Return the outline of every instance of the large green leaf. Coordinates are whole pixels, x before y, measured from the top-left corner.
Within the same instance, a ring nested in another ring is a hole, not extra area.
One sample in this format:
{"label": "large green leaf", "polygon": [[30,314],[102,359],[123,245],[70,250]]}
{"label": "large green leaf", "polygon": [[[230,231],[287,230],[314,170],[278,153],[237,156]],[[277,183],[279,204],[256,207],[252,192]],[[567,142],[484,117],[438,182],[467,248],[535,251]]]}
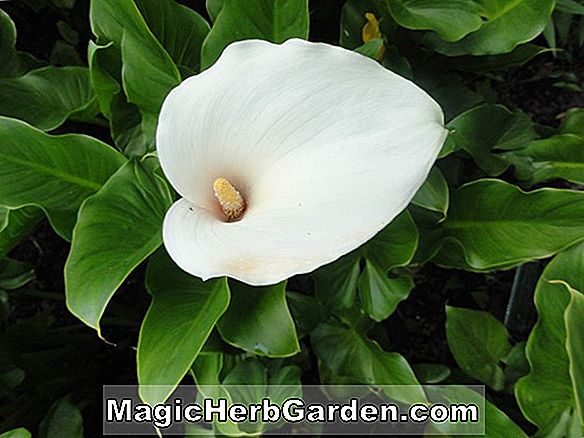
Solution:
{"label": "large green leaf", "polygon": [[580,292],[568,286],[567,284],[570,295],[570,302],[565,311],[564,317],[566,328],[566,349],[570,364],[569,369],[573,389],[575,405],[575,414],[579,421],[580,431],[584,430],[584,367],[581,365],[584,364],[584,295]]}
{"label": "large green leaf", "polygon": [[183,75],[188,76],[195,74],[199,70],[201,46],[210,28],[206,20],[193,10],[172,0],[136,0],[137,5],[149,28],[171,57]]}
{"label": "large green leaf", "polygon": [[[437,51],[453,56],[470,54],[475,55],[491,55],[511,52],[516,47],[520,44],[530,41],[542,32],[549,20],[554,6],[555,0],[502,0],[498,1],[486,0],[478,0],[474,3],[479,5],[479,15],[485,19],[483,25],[477,30],[467,35],[459,41],[453,42],[447,42],[434,35],[428,35],[428,41]],[[450,3],[449,0],[435,0],[437,4]]]}
{"label": "large green leaf", "polygon": [[581,294],[556,281],[562,281],[579,290],[584,290],[584,244],[580,243],[559,254],[548,264],[538,283],[535,294],[535,302],[538,312],[539,318],[528,339],[526,353],[532,371],[516,383],[515,391],[518,402],[525,416],[539,427],[542,436],[553,436],[580,437],[584,428],[584,419],[582,415],[582,392],[584,388],[584,381],[581,377],[582,351],[582,331],[584,327],[584,320],[581,314]]}
{"label": "large green leaf", "polygon": [[561,134],[544,139],[531,142],[524,148],[505,154],[505,158],[514,164],[517,177],[521,180],[526,181],[531,185],[544,181],[559,178],[584,185],[584,138],[573,134]]}
{"label": "large green leaf", "polygon": [[0,117],[0,201],[0,205],[13,209],[29,205],[41,207],[46,213],[55,230],[64,238],[70,238],[78,210],[84,199],[98,191],[106,181],[125,161],[123,156],[107,145],[93,138],[81,135],[50,136],[23,122],[12,119]]}
{"label": "large green leaf", "polygon": [[32,71],[23,76],[15,78],[0,79],[0,88],[2,92],[0,96],[0,115],[21,119],[33,125],[42,130],[47,131],[57,128],[68,118],[88,108],[94,102],[95,96],[89,78],[88,69],[83,67],[58,67],[50,66]]}
{"label": "large green leaf", "polygon": [[201,59],[201,65],[203,69],[208,68],[216,61],[226,46],[233,42],[253,38],[268,40],[277,43],[281,43],[290,38],[308,38],[309,22],[308,0],[276,0],[268,2],[264,0],[224,0],[223,6],[212,28],[202,46]]}
{"label": "large green leaf", "polygon": [[434,30],[444,41],[458,41],[468,34],[479,29],[484,24],[481,15],[482,11],[479,2],[472,0],[387,0],[387,5],[390,12],[395,21],[404,27],[415,30]]}
{"label": "large green leaf", "polygon": [[447,219],[437,226],[422,233],[422,247],[427,258],[433,255],[433,261],[442,266],[479,271],[485,271],[508,268],[532,260],[549,257],[575,243],[584,239],[584,192],[546,188],[530,192],[523,192],[517,187],[500,180],[483,179],[467,184],[454,192]]}
{"label": "large green leaf", "polygon": [[511,346],[507,330],[503,324],[488,312],[447,306],[446,311],[447,318],[446,325],[446,333],[449,347],[457,363],[466,374],[486,384],[497,391],[501,391],[504,387],[505,379],[504,370],[501,365],[511,351]]}
{"label": "large green leaf", "polygon": [[[91,4],[90,19],[93,31],[98,38],[98,45],[103,46],[112,43],[118,59],[120,55],[124,66],[121,70],[122,83],[129,102],[135,104],[139,109],[142,116],[142,129],[147,137],[152,138],[155,133],[158,114],[163,101],[170,90],[180,82],[180,73],[169,54],[162,46],[151,31],[133,0],[93,0]],[[98,68],[100,64],[90,64],[94,68]]]}
{"label": "large green leaf", "polygon": [[296,354],[300,349],[293,320],[287,305],[285,292],[286,281],[273,286],[261,287],[251,287],[239,282],[230,282],[231,301],[227,310],[217,324],[220,333],[224,340],[233,345],[259,355],[271,357],[284,357]]}
{"label": "large green leaf", "polygon": [[[150,260],[146,276],[146,285],[153,298],[152,303],[143,322],[138,343],[137,362],[141,399],[152,405],[163,402],[170,394],[188,371],[211,332],[216,322],[226,309],[229,302],[229,289],[225,278],[204,282],[179,269],[164,251],[159,251]],[[160,387],[147,385],[170,385]]]}
{"label": "large green leaf", "polygon": [[99,321],[111,297],[131,271],[162,243],[161,228],[164,215],[172,202],[166,183],[153,173],[153,169],[157,160],[149,159],[144,163],[131,161],[117,171],[100,191],[86,201],[80,209],[78,222],[74,230],[71,250],[65,266],[65,283],[68,309],[89,326],[99,331]]}
{"label": "large green leaf", "polygon": [[582,364],[584,360],[584,340],[582,335],[584,334],[584,295],[578,291],[566,285],[570,294],[570,302],[565,311],[564,317],[566,328],[566,349],[570,364],[569,369],[573,389],[575,405],[575,410],[574,414],[577,419],[580,433],[584,430],[584,368]]}
{"label": "large green leaf", "polygon": [[505,159],[491,152],[495,150],[513,150],[521,147],[538,136],[530,120],[524,113],[518,111],[512,112],[500,105],[485,104],[471,109],[459,115],[447,124],[451,132],[439,156],[443,157],[457,150],[463,150],[469,153],[482,170],[491,175],[499,175],[510,165]]}
{"label": "large green leaf", "polygon": [[[384,351],[376,342],[364,337],[353,329],[330,324],[321,323],[311,334],[311,342],[314,352],[318,358],[320,366],[331,372],[335,375],[349,380],[353,383],[373,385],[413,385],[409,388],[403,387],[388,390],[388,396],[400,401],[418,402],[425,400],[424,394],[412,370],[407,362],[401,355]],[[326,382],[331,384],[336,382]]]}

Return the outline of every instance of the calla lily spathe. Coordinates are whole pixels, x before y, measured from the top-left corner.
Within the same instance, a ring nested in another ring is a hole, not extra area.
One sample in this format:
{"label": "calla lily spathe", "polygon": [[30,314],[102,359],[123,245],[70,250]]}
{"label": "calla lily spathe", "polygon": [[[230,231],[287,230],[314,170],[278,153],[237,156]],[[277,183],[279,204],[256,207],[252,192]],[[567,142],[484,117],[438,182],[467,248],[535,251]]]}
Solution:
{"label": "calla lily spathe", "polygon": [[257,40],[238,42],[228,46],[212,68],[186,80],[172,91],[163,104],[157,132],[158,155],[164,172],[181,197],[168,211],[163,226],[164,243],[169,254],[182,269],[202,279],[228,276],[252,285],[274,284],[296,274],[307,273],[344,255],[369,240],[405,208],[426,178],[447,135],[440,106],[413,83],[387,70],[371,59],[338,47],[294,39],[279,45]]}

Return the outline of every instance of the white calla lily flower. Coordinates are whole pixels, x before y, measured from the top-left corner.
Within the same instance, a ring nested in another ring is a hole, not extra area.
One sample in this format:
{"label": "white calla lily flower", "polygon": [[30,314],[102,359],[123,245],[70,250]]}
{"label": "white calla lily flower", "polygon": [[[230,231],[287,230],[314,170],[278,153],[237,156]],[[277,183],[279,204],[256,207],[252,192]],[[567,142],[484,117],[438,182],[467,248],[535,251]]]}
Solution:
{"label": "white calla lily flower", "polygon": [[426,178],[447,135],[440,106],[415,84],[387,70],[371,59],[339,47],[293,39],[278,45],[256,39],[231,44],[211,68],[185,81],[169,93],[162,107],[157,133],[157,150],[163,171],[182,198],[171,207],[164,220],[163,239],[168,253],[183,270],[203,279],[228,276],[252,285],[274,284],[294,275],[309,272],[357,248],[375,235],[405,208]]}

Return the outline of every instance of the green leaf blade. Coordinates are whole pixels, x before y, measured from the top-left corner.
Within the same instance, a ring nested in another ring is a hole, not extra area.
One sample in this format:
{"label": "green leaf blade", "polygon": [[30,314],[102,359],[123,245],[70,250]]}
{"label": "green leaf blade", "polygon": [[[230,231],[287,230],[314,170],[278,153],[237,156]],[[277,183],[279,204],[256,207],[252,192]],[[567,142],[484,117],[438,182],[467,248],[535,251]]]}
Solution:
{"label": "green leaf blade", "polygon": [[568,190],[546,188],[524,193],[517,187],[499,180],[483,179],[465,185],[454,192],[448,217],[444,222],[422,234],[425,248],[434,246],[429,252],[434,254],[432,261],[442,266],[464,269],[481,272],[497,269],[505,269],[532,260],[548,257],[584,239],[584,193]]}
{"label": "green leaf blade", "polygon": [[205,40],[202,47],[201,58],[202,69],[206,69],[216,61],[224,49],[232,42],[255,38],[267,40],[276,43],[281,43],[290,38],[308,39],[309,19],[308,0],[279,0],[271,2],[266,2],[262,0],[247,0],[243,2],[236,0],[225,0],[212,29]]}
{"label": "green leaf blade", "polygon": [[295,326],[286,301],[285,291],[286,283],[280,283],[276,285],[264,287],[253,287],[237,282],[231,282],[231,301],[229,307],[217,324],[220,333],[225,341],[246,351],[268,357],[285,357],[295,355],[300,349]]}
{"label": "green leaf blade", "polygon": [[447,306],[446,311],[447,318],[446,325],[446,333],[450,349],[457,363],[465,373],[488,385],[497,391],[501,391],[504,386],[504,374],[501,364],[511,351],[511,346],[508,333],[504,325],[492,315],[486,312]]}
{"label": "green leaf blade", "polygon": [[65,281],[68,309],[89,326],[99,331],[99,321],[110,299],[115,291],[134,268],[159,247],[162,241],[161,228],[164,215],[171,203],[171,198],[165,183],[153,174],[152,168],[131,160],[117,172],[96,195],[87,200],[81,208],[78,222],[73,233],[72,247],[65,268]]}
{"label": "green leaf blade", "polygon": [[[535,293],[535,303],[538,313],[538,320],[527,341],[526,354],[531,369],[528,375],[520,379],[515,386],[515,394],[519,405],[524,415],[533,423],[537,425],[542,435],[551,434],[572,436],[568,432],[571,427],[581,427],[583,422],[582,413],[577,410],[577,397],[581,401],[583,381],[577,378],[576,370],[580,367],[583,322],[575,315],[580,315],[581,307],[581,297],[576,289],[584,288],[584,244],[580,243],[559,254],[548,264],[537,285]],[[572,300],[578,300],[575,309]],[[573,291],[565,285],[570,285]]]}
{"label": "green leaf blade", "polygon": [[216,322],[228,307],[230,293],[226,278],[204,282],[180,270],[163,251],[159,251],[151,258],[146,275],[147,288],[153,297],[153,301],[143,322],[138,345],[137,360],[141,399],[152,405],[163,402],[169,395],[169,388],[147,385],[168,385],[174,388],[188,371],[207,339]]}
{"label": "green leaf blade", "polygon": [[0,117],[0,177],[4,183],[0,187],[0,205],[13,209],[31,205],[38,206],[44,210],[56,231],[64,238],[69,239],[76,219],[77,211],[84,200],[101,188],[105,181],[126,161],[123,156],[107,145],[93,138],[81,135],[50,136],[20,121]]}
{"label": "green leaf blade", "polygon": [[90,82],[88,69],[83,67],[58,67],[51,66],[31,71],[22,77],[4,79],[0,79],[0,87],[3,91],[0,95],[0,115],[20,119],[44,131],[49,131],[55,129],[73,115],[86,109],[94,102],[95,96]]}

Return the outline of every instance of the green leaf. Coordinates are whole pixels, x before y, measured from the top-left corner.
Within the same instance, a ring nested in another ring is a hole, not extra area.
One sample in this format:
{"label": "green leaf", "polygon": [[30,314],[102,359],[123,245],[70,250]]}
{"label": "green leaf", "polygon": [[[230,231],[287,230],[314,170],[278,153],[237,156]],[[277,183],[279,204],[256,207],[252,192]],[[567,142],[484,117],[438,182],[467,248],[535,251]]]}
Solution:
{"label": "green leaf", "polygon": [[529,192],[523,192],[517,187],[499,180],[485,179],[466,184],[453,193],[451,205],[447,219],[436,227],[421,234],[424,249],[427,253],[434,254],[433,261],[441,266],[478,271],[487,271],[497,269],[505,269],[532,260],[549,257],[575,243],[584,239],[584,193],[575,191],[546,188]]}
{"label": "green leaf", "polygon": [[216,61],[224,49],[232,42],[255,38],[267,40],[276,43],[281,43],[291,38],[308,38],[309,22],[308,0],[281,0],[270,2],[263,0],[248,0],[244,2],[237,0],[224,0],[222,8],[212,28],[202,46],[201,59],[202,69],[206,69]]}
{"label": "green leaf", "polygon": [[0,205],[0,232],[4,231],[8,225],[9,221],[9,216],[10,210],[6,209],[8,208],[2,207]]}
{"label": "green leaf", "polygon": [[[225,278],[205,282],[182,271],[174,263],[163,251],[159,251],[150,260],[146,276],[146,286],[154,299],[143,321],[138,342],[137,363],[141,399],[152,405],[163,402],[188,371],[210,334],[216,322],[225,311],[229,302],[229,289]],[[148,385],[171,385],[166,387],[148,386]]]}
{"label": "green leaf", "polygon": [[222,337],[226,342],[249,352],[268,357],[285,357],[295,355],[300,349],[293,320],[287,305],[285,291],[286,283],[282,282],[276,285],[263,287],[252,287],[239,282],[230,282],[231,301],[227,310],[218,322],[217,326]]}
{"label": "green leaf", "polygon": [[121,80],[121,76],[118,77],[118,69],[121,70],[120,62],[116,57],[116,51],[112,42],[102,45],[98,45],[89,40],[88,53],[89,75],[100,109],[104,116],[109,119],[113,119],[112,110],[114,97],[122,92],[120,84]]}
{"label": "green leaf", "polygon": [[222,8],[223,8],[224,0],[206,0],[206,8],[209,15],[212,21],[215,22]]}
{"label": "green leaf", "polygon": [[479,2],[464,0],[387,0],[386,3],[393,18],[399,25],[414,30],[433,30],[445,41],[458,41],[468,34],[479,29],[483,23],[481,16],[482,12]]}
{"label": "green leaf", "polygon": [[508,162],[501,157],[493,154],[493,150],[511,150],[519,148],[538,136],[528,116],[520,111],[512,112],[500,105],[485,104],[471,109],[454,118],[447,126],[451,131],[439,157],[444,157],[457,150],[464,150],[470,154],[481,169],[490,175],[497,175],[503,172],[509,166]]}
{"label": "green leaf", "polygon": [[0,289],[9,290],[18,289],[34,279],[35,275],[33,268],[30,264],[8,258],[0,259]]}
{"label": "green leaf", "polygon": [[88,199],[80,209],[78,222],[74,230],[71,250],[65,266],[65,284],[68,309],[85,323],[99,332],[99,321],[109,301],[116,290],[135,267],[159,247],[162,241],[161,230],[163,218],[172,201],[166,183],[153,173],[157,161],[149,158],[144,164],[132,160],[119,169],[97,194]]}
{"label": "green leaf", "polygon": [[128,102],[136,105],[139,109],[142,116],[142,129],[146,138],[152,138],[155,133],[158,114],[163,101],[170,89],[179,84],[181,77],[178,69],[170,56],[150,30],[133,0],[102,0],[91,2],[90,19],[93,31],[98,38],[98,45],[103,46],[112,43],[118,59],[120,55],[123,63],[121,75],[124,90],[128,98]]}
{"label": "green leaf", "polygon": [[446,365],[434,363],[422,363],[413,365],[414,370],[417,377],[421,383],[426,384],[437,384],[442,382],[450,376],[451,372],[450,368]]}
{"label": "green leaf", "polygon": [[0,186],[0,204],[13,210],[28,205],[38,206],[44,210],[57,233],[69,240],[76,219],[77,211],[84,199],[98,191],[109,177],[125,162],[125,158],[109,146],[93,138],[81,135],[50,136],[20,121],[0,117],[0,175],[2,182]]}
{"label": "green leaf", "polygon": [[0,438],[31,438],[32,436],[29,431],[24,428],[19,428],[0,434]]}
{"label": "green leaf", "polygon": [[448,209],[449,201],[449,190],[447,182],[442,173],[437,167],[433,167],[430,172],[429,176],[413,198],[412,203],[417,206],[430,211],[438,213],[441,219],[445,217]]}
{"label": "green leaf", "polygon": [[[484,23],[479,29],[467,35],[459,41],[453,42],[444,41],[435,35],[427,35],[427,41],[436,51],[452,56],[469,55],[493,55],[511,52],[516,47],[520,44],[530,41],[542,32],[549,20],[554,6],[555,0],[504,0],[495,2],[488,0],[477,0],[480,16],[484,18]],[[449,0],[443,0],[436,3],[447,3]]]}
{"label": "green leaf", "polygon": [[397,267],[406,266],[411,260],[416,249],[418,241],[418,232],[415,224],[410,214],[406,210],[399,215],[387,226],[372,239],[356,251],[359,255],[368,260],[382,269],[388,270]]}
{"label": "green leaf", "polygon": [[408,275],[398,275],[394,277],[389,277],[386,270],[367,260],[364,269],[359,278],[358,289],[362,308],[374,321],[382,321],[392,314],[396,309],[399,303],[407,298],[414,285],[413,279]]}
{"label": "green leaf", "polygon": [[311,344],[320,364],[338,376],[349,378],[351,382],[370,385],[411,385],[411,388],[386,389],[387,395],[394,400],[410,402],[426,400],[424,394],[412,370],[407,362],[401,355],[384,351],[376,342],[362,336],[353,329],[329,324],[322,323],[311,333]]}
{"label": "green leaf", "polygon": [[[484,438],[529,438],[518,425],[517,425],[503,412],[481,394],[470,388],[462,386],[449,385],[451,386],[427,386],[426,391],[431,402],[445,404],[458,404],[463,400],[467,403],[473,403],[479,406],[484,406],[483,417],[480,421],[484,422],[485,427]],[[443,423],[434,423],[430,424],[430,431],[441,431],[441,435],[452,436],[459,436],[464,433],[465,429],[469,427],[469,423],[453,423],[445,422]],[[474,436],[476,436],[476,423],[473,427]],[[472,435],[464,435],[465,438],[469,438]]]}
{"label": "green leaf", "polygon": [[354,302],[357,292],[357,285],[360,272],[360,259],[351,253],[330,264],[324,266],[312,273],[315,283],[316,293],[321,301],[339,308],[350,308]]}
{"label": "green leaf", "polygon": [[[413,257],[418,243],[418,234],[416,226],[409,213],[405,211],[398,216],[371,240],[360,248],[334,262],[319,269],[312,274],[316,284],[316,293],[320,300],[328,306],[335,308],[346,309],[353,305],[359,281],[363,290],[361,299],[365,301],[365,307],[375,315],[374,319],[381,318],[394,310],[397,303],[407,295],[405,289],[410,280],[399,279],[395,282],[388,278],[384,286],[380,285],[378,276],[374,279],[367,274],[360,274],[360,264],[362,260],[367,260],[375,268],[374,272],[380,273],[388,271],[393,268],[407,265]],[[372,305],[383,302],[385,307],[373,310]],[[386,287],[392,287],[391,293]]]}
{"label": "green leaf", "polygon": [[19,243],[21,239],[32,231],[37,224],[41,221],[44,216],[39,208],[33,207],[26,207],[10,210],[0,206],[0,257],[5,256]]}
{"label": "green leaf", "polygon": [[561,134],[544,139],[533,141],[523,148],[503,155],[508,160],[515,165],[515,175],[521,180],[533,185],[543,181],[559,178],[576,183],[584,184],[584,138],[573,134]]}
{"label": "green leaf", "polygon": [[131,32],[125,32],[122,40],[123,84],[129,102],[134,104],[139,108],[143,118],[142,124],[145,135],[152,138],[155,134],[158,117],[163,100],[171,89],[180,83],[180,75],[177,71],[173,71],[166,63],[165,52],[157,53],[158,57],[153,56],[153,53],[144,50],[145,42],[141,37]]}
{"label": "green leaf", "polygon": [[287,300],[297,331],[298,338],[301,338],[309,333],[317,326],[319,322],[325,319],[327,315],[323,307],[314,296],[307,295],[291,291],[287,291],[286,294]]}
{"label": "green leaf", "polygon": [[504,70],[514,66],[519,66],[544,53],[553,52],[553,49],[532,44],[523,44],[518,46],[511,52],[504,54],[496,55],[474,56],[463,56],[451,58],[446,58],[445,62],[457,69],[463,71],[484,74],[500,70]]}
{"label": "green leaf", "polygon": [[193,10],[172,0],[136,0],[137,5],[149,28],[174,61],[184,77],[192,75],[199,71],[201,46],[210,29],[206,20]]}
{"label": "green leaf", "polygon": [[559,129],[559,134],[574,134],[584,138],[584,109],[580,108],[574,108],[567,111],[561,125]]}
{"label": "green leaf", "polygon": [[[582,297],[559,281],[564,282],[575,289],[584,290],[584,244],[580,243],[559,254],[548,264],[539,281],[535,293],[535,303],[539,318],[529,337],[526,348],[526,355],[531,367],[530,373],[518,381],[515,387],[515,392],[518,403],[526,418],[538,426],[541,436],[580,436],[583,430],[582,403],[582,392],[584,383],[577,368],[581,368],[581,359],[583,319],[580,314]],[[580,428],[580,434],[570,435],[568,431],[571,427]],[[577,397],[580,401],[578,406]]]}
{"label": "green leaf", "polygon": [[582,335],[584,332],[584,295],[578,291],[569,287],[569,285],[564,285],[567,286],[570,294],[570,302],[566,308],[564,316],[566,331],[566,349],[570,364],[569,370],[573,388],[575,405],[575,413],[579,421],[580,431],[584,430],[584,367],[581,366],[584,362],[584,341]]}
{"label": "green leaf", "polygon": [[[223,385],[235,385],[227,388],[233,403],[252,404],[261,404],[263,399],[268,398],[272,403],[281,405],[287,399],[294,397],[302,397],[302,390],[300,384],[300,369],[296,366],[285,366],[270,370],[266,367],[255,357],[250,357],[235,365],[228,373],[223,381]],[[257,434],[263,430],[277,428],[283,425],[282,421],[275,424],[263,423],[256,424],[252,423],[245,423],[239,427],[249,434]]]}
{"label": "green leaf", "polygon": [[16,27],[8,14],[1,9],[0,10],[0,78],[18,76],[21,72],[21,67],[19,57],[15,47],[16,41]]}
{"label": "green leaf", "polygon": [[60,399],[54,403],[41,423],[39,427],[39,438],[84,438],[83,427],[83,419],[79,407],[72,401],[70,395]]}
{"label": "green leaf", "polygon": [[15,78],[0,79],[0,88],[2,92],[0,96],[0,115],[21,119],[45,131],[53,130],[59,126],[66,120],[85,110],[93,104],[95,98],[89,78],[88,69],[83,67],[58,67],[51,66],[31,71],[23,76]]}
{"label": "green leaf", "polygon": [[584,15],[584,5],[575,0],[556,0],[556,9],[560,11],[575,15]]}
{"label": "green leaf", "polygon": [[403,274],[387,276],[390,269],[407,265],[413,259],[418,243],[418,234],[417,229],[409,213],[404,211],[370,241],[358,250],[356,255],[365,261],[365,266],[358,280],[358,289],[362,308],[374,321],[381,321],[393,313],[400,302],[407,298],[414,285],[410,275]]}
{"label": "green leaf", "polygon": [[497,391],[501,391],[504,387],[505,379],[504,370],[501,364],[511,351],[511,346],[507,330],[503,324],[488,312],[454,307],[446,306],[446,333],[449,347],[457,363],[466,374],[484,383]]}
{"label": "green leaf", "polygon": [[377,60],[384,46],[384,42],[382,38],[378,38],[369,41],[361,46],[355,49],[356,52],[361,54],[372,59]]}
{"label": "green leaf", "polygon": [[530,369],[525,352],[526,342],[522,341],[514,345],[508,355],[504,360],[505,366],[505,391],[512,393],[514,386],[518,379],[528,374]]}
{"label": "green leaf", "polygon": [[112,42],[102,46],[97,45],[90,41],[88,51],[88,58],[91,79],[101,111],[110,122],[111,135],[115,143],[129,156],[142,156],[154,147],[154,137],[149,138],[144,135],[142,124],[142,117],[137,106],[129,103],[121,85],[121,59]]}

